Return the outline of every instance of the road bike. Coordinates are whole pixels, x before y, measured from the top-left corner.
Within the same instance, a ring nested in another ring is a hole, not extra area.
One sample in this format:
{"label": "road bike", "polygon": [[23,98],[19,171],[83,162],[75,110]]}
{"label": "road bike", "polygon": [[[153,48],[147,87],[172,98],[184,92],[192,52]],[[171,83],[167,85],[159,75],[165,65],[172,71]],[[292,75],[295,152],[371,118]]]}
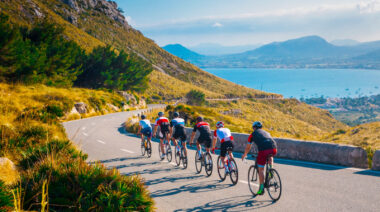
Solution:
{"label": "road bike", "polygon": [[[232,148],[228,148],[227,151],[225,163],[225,166],[224,166],[220,156],[218,156],[217,163],[217,168],[220,179],[223,181],[225,180],[227,175],[229,175],[233,185],[236,185],[238,181],[238,168],[236,163],[234,159],[228,155],[232,152]],[[226,170],[227,167],[227,172]]]}
{"label": "road bike", "polygon": [[[182,162],[183,168],[186,169],[188,164],[188,162],[187,157],[185,153],[185,149],[184,146],[183,146],[181,141],[178,141],[177,143],[175,154],[175,158],[177,166],[180,166],[181,160]],[[185,140],[184,142],[186,142]]]}
{"label": "road bike", "polygon": [[196,151],[195,160],[195,164],[197,173],[199,173],[202,171],[202,167],[205,167],[205,171],[207,176],[209,176],[212,174],[213,168],[213,163],[212,158],[210,152],[204,151],[201,149],[203,148],[202,145],[199,151]]}
{"label": "road bike", "polygon": [[[272,155],[268,155],[267,162],[265,167],[264,186],[264,187],[267,191],[270,197],[273,201],[277,201],[280,199],[282,191],[282,186],[281,179],[278,173],[278,171],[273,168],[270,167],[268,163],[269,160]],[[250,190],[254,197],[257,196],[257,189],[259,185],[258,167],[257,162],[257,155],[253,154],[254,159],[255,161],[255,165],[251,165],[248,172],[248,185]]]}
{"label": "road bike", "polygon": [[[172,161],[172,152],[170,143],[165,139],[164,139],[163,143],[164,147],[165,155],[169,163],[170,162]],[[158,146],[159,154],[160,158],[162,156],[161,147],[160,143]]]}
{"label": "road bike", "polygon": [[151,146],[151,142],[146,140],[148,139],[144,136],[144,138],[142,142],[141,143],[141,152],[143,157],[146,153],[149,159],[151,156],[152,151]]}

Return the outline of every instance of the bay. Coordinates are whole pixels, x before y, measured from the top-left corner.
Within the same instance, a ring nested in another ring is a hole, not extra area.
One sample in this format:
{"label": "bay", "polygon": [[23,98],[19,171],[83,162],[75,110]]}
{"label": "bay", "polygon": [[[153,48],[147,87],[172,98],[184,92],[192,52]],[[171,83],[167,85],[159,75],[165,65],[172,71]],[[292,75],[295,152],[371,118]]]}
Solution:
{"label": "bay", "polygon": [[206,68],[205,71],[232,82],[252,88],[269,92],[281,94],[287,98],[307,98],[324,96],[325,97],[353,97],[366,96],[380,94],[380,70],[342,69],[263,69],[241,68]]}

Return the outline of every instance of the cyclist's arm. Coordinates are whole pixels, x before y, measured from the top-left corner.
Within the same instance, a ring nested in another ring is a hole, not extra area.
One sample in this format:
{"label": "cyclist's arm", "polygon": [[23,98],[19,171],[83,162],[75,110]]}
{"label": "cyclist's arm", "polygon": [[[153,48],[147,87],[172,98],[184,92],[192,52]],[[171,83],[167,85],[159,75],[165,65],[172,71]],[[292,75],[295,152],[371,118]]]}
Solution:
{"label": "cyclist's arm", "polygon": [[246,146],[244,153],[242,157],[242,159],[244,159],[250,150],[252,146],[251,142],[250,144],[249,142]]}
{"label": "cyclist's arm", "polygon": [[154,128],[153,132],[153,136],[157,135],[156,134],[157,128],[159,126],[155,125]]}
{"label": "cyclist's arm", "polygon": [[140,134],[141,130],[141,125],[139,125],[137,134]]}
{"label": "cyclist's arm", "polygon": [[196,132],[193,131],[191,135],[190,143],[194,143],[193,142]]}
{"label": "cyclist's arm", "polygon": [[216,144],[217,140],[217,137],[214,136],[213,139],[212,149],[215,149]]}

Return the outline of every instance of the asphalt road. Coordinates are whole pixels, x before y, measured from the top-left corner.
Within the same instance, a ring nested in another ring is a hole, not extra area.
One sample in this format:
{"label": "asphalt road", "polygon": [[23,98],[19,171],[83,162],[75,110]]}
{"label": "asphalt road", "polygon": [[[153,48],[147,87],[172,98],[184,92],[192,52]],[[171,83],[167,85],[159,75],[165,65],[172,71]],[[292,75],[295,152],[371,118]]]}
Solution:
{"label": "asphalt road", "polygon": [[[251,211],[257,209],[264,211],[380,211],[380,172],[360,169],[290,160],[280,159],[275,159],[275,168],[279,171],[283,185],[283,192],[281,198],[278,202],[273,203],[267,194],[253,198],[248,188],[247,181],[247,170],[254,161],[250,161],[246,164],[237,159],[239,171],[239,183],[233,187],[229,177],[221,183],[214,165],[214,173],[208,178],[203,170],[200,174],[196,174],[194,162],[195,150],[189,150],[189,167],[183,171],[182,166],[176,167],[173,156],[172,164],[158,159],[158,143],[153,141],[153,152],[151,158],[142,157],[140,149],[140,139],[124,131],[122,124],[132,114],[141,113],[137,111],[117,113],[78,120],[63,123],[69,137],[80,148],[89,155],[89,162],[99,161],[111,168],[117,168],[122,174],[129,175],[139,174],[144,178],[150,192],[156,203],[157,211]],[[217,155],[213,155],[214,164],[216,163]]]}

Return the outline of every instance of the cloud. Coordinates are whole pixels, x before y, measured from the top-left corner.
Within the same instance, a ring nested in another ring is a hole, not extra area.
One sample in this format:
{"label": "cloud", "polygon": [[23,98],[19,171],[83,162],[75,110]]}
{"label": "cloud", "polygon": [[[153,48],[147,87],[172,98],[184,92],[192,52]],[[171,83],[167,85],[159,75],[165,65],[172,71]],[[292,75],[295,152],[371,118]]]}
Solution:
{"label": "cloud", "polygon": [[220,28],[218,27],[223,27],[223,25],[221,23],[217,22],[216,22],[211,26],[215,27]]}
{"label": "cloud", "polygon": [[133,26],[134,28],[136,25],[136,24],[134,20],[133,20],[131,16],[125,16],[125,18],[129,25]]}

